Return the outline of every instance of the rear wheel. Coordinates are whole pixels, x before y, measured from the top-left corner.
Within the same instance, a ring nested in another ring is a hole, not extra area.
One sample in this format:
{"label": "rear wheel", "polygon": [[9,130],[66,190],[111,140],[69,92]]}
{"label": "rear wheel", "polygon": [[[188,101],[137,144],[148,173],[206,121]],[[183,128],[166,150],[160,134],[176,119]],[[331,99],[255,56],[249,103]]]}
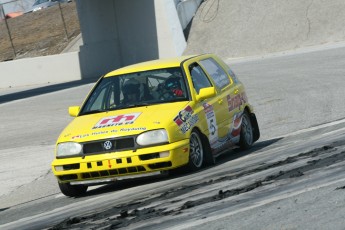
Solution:
{"label": "rear wheel", "polygon": [[191,171],[195,171],[200,169],[202,167],[204,159],[204,149],[202,143],[201,138],[198,132],[196,131],[192,131],[190,138],[190,150],[188,167]]}
{"label": "rear wheel", "polygon": [[77,197],[81,196],[85,194],[88,188],[88,186],[84,185],[72,185],[69,183],[62,183],[58,182],[59,186],[60,189],[62,193],[66,196],[73,197]]}
{"label": "rear wheel", "polygon": [[240,148],[244,150],[247,149],[248,149],[252,146],[254,141],[253,142],[254,137],[253,139],[254,134],[253,133],[253,129],[249,115],[247,111],[246,111],[243,113],[242,122],[240,136]]}

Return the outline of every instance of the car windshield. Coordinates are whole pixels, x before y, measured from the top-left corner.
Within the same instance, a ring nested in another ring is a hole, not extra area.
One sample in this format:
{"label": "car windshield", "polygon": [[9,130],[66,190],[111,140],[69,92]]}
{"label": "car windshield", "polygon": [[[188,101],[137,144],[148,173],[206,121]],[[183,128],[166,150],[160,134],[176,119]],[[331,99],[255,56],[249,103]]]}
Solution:
{"label": "car windshield", "polygon": [[185,79],[180,68],[169,68],[167,69],[160,69],[134,73],[102,78],[88,98],[81,111],[80,115],[84,115],[89,114],[113,110],[137,107],[142,106],[146,106],[163,103],[169,103],[189,100],[189,98]]}

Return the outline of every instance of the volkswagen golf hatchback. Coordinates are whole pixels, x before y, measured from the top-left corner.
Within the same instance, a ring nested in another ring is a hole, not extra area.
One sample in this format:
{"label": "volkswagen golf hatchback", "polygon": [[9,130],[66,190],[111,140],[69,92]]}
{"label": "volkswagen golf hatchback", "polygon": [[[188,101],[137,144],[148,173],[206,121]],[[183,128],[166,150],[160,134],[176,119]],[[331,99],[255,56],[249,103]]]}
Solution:
{"label": "volkswagen golf hatchback", "polygon": [[231,148],[238,147],[245,149],[250,148],[260,135],[257,121],[252,107],[249,102],[243,85],[227,65],[219,58],[211,53],[202,55],[188,56],[145,62],[118,69],[107,74],[99,79],[81,106],[73,106],[69,108],[69,114],[75,118],[62,132],[56,143],[55,159],[52,163],[53,172],[57,178],[62,193],[68,196],[79,196],[84,194],[90,185],[112,182],[118,179],[159,173],[169,171],[179,167],[194,171],[199,169],[204,165],[214,163],[217,156],[223,153],[231,153]]}

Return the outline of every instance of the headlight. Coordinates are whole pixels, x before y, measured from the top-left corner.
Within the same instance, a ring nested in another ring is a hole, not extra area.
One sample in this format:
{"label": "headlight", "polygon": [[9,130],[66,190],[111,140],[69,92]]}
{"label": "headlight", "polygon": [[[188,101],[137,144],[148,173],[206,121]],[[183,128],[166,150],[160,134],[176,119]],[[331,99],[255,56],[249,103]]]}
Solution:
{"label": "headlight", "polygon": [[165,129],[158,129],[160,130],[155,130],[146,132],[141,134],[137,137],[136,141],[138,144],[143,146],[148,145],[152,145],[162,143],[167,143],[168,141],[168,137],[167,133]]}
{"label": "headlight", "polygon": [[58,144],[56,154],[57,157],[62,157],[66,156],[77,155],[81,153],[82,149],[82,145],[78,143],[74,142],[64,142],[66,143],[62,143]]}

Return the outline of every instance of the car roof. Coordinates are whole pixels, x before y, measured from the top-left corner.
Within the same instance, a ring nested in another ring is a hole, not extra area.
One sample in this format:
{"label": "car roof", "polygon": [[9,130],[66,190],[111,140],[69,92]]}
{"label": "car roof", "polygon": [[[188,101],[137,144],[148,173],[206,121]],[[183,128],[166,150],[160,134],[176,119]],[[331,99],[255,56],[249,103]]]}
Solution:
{"label": "car roof", "polygon": [[103,77],[108,77],[125,74],[129,73],[138,72],[157,69],[166,68],[176,67],[180,67],[181,63],[188,59],[198,56],[196,55],[192,55],[188,56],[183,56],[171,58],[148,61],[135,64],[120,68],[116,70],[110,72]]}

